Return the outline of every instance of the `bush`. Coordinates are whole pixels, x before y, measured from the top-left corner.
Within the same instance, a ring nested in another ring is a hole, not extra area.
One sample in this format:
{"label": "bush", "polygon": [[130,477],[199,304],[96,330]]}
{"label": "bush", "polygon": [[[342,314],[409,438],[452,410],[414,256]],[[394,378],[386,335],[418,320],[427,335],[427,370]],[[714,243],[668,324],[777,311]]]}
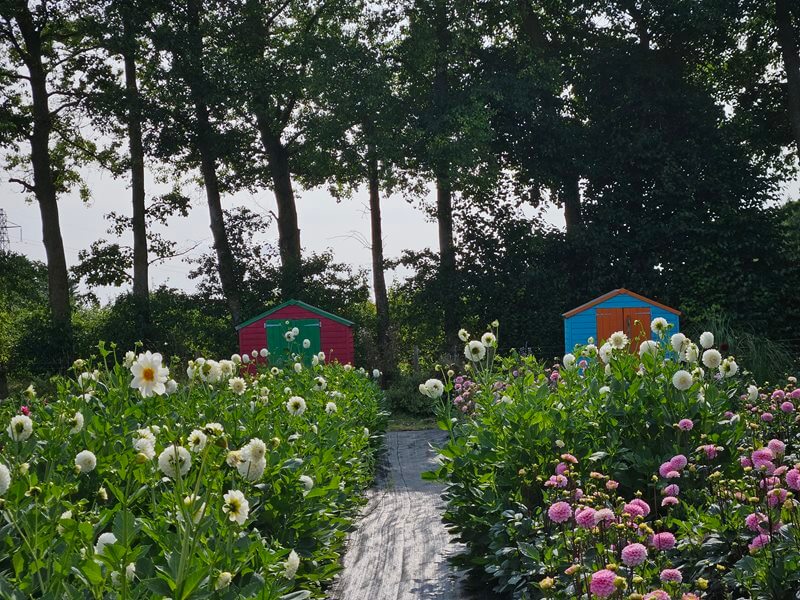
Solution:
{"label": "bush", "polygon": [[419,384],[415,377],[405,374],[400,374],[391,381],[391,385],[386,391],[386,399],[389,409],[393,412],[397,412],[417,416],[433,416],[434,412],[434,405],[429,398],[420,395],[419,390]]}
{"label": "bush", "polygon": [[[492,583],[497,591],[518,598],[682,598],[791,598],[798,586],[800,508],[789,492],[800,489],[800,471],[794,475],[800,432],[794,410],[800,396],[794,381],[771,394],[760,394],[733,360],[699,348],[679,335],[671,337],[660,331],[657,342],[646,342],[638,353],[631,353],[620,338],[618,348],[586,346],[550,369],[530,357],[496,357],[490,340],[485,356],[471,363],[466,375],[442,382],[438,413],[451,438],[441,452],[443,466],[426,476],[447,482],[445,520],[468,550],[459,560]],[[438,396],[437,383],[424,388],[428,396]],[[640,563],[625,556],[645,550]]]}
{"label": "bush", "polygon": [[[339,567],[341,547],[364,488],[370,483],[375,467],[375,452],[386,417],[380,410],[380,391],[363,373],[337,364],[282,370],[259,364],[199,359],[184,365],[174,357],[169,363],[169,374],[187,373],[188,379],[179,384],[169,378],[160,357],[128,354],[121,365],[115,353],[101,344],[95,360],[77,361],[67,377],[55,378],[56,393],[39,395],[34,389],[0,407],[0,421],[8,436],[0,457],[0,492],[5,523],[0,540],[0,593],[3,597],[186,598],[301,598],[323,596],[323,587]],[[132,379],[132,373],[163,379],[165,386],[149,396],[149,386]]]}

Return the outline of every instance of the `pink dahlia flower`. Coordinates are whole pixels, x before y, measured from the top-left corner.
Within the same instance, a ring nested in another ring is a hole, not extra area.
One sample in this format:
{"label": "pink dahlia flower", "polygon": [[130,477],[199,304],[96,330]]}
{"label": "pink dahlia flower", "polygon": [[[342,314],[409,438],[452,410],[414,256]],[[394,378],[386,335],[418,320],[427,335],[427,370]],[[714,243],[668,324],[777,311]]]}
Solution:
{"label": "pink dahlia flower", "polygon": [[671,484],[666,486],[662,492],[663,495],[672,496],[678,496],[680,492],[680,487],[676,484]]}
{"label": "pink dahlia flower", "polygon": [[595,518],[596,510],[590,507],[586,507],[577,511],[575,515],[576,523],[581,527],[587,529],[591,529],[596,525]]}
{"label": "pink dahlia flower", "polygon": [[653,535],[651,542],[653,546],[656,550],[663,551],[672,549],[676,544],[676,538],[671,532],[661,532]]}
{"label": "pink dahlia flower", "polygon": [[594,515],[595,525],[605,524],[609,524],[615,521],[615,517],[613,511],[607,508],[602,508],[604,509],[597,510]]}
{"label": "pink dahlia flower", "polygon": [[780,440],[776,439],[772,439],[768,442],[767,447],[776,455],[784,455],[786,447],[784,443]]}
{"label": "pink dahlia flower", "polygon": [[762,533],[758,535],[753,538],[748,546],[749,550],[752,551],[759,549],[765,546],[770,543],[770,535]]}
{"label": "pink dahlia flower", "polygon": [[754,532],[762,532],[766,530],[761,524],[768,520],[766,516],[759,512],[755,512],[748,515],[745,519],[745,523],[748,528],[749,529]]}
{"label": "pink dahlia flower", "polygon": [[[774,458],[774,453],[769,447],[757,449],[751,454],[751,458],[753,465],[757,470],[772,463],[771,462]],[[774,464],[773,469],[774,471]]]}
{"label": "pink dahlia flower", "polygon": [[784,503],[788,496],[788,491],[779,488],[771,490],[767,493],[767,502],[770,507],[774,508]]}
{"label": "pink dahlia flower", "polygon": [[607,569],[603,569],[592,574],[590,584],[590,590],[592,594],[600,598],[606,598],[617,592],[614,583],[617,574]]}
{"label": "pink dahlia flower", "polygon": [[794,490],[800,490],[800,471],[795,467],[787,472],[785,477],[787,486]]}
{"label": "pink dahlia flower", "polygon": [[712,460],[716,458],[718,454],[717,447],[713,444],[708,444],[700,447],[700,448],[705,454],[707,459]]}
{"label": "pink dahlia flower", "polygon": [[632,518],[640,517],[644,517],[644,512],[641,507],[635,504],[631,503],[626,503],[623,508],[623,512]]}
{"label": "pink dahlia flower", "polygon": [[688,463],[688,459],[684,455],[680,454],[673,457],[669,462],[673,470],[677,470],[679,471],[686,467]]}
{"label": "pink dahlia flower", "polygon": [[550,506],[548,510],[548,515],[551,520],[557,523],[562,523],[568,521],[572,515],[572,509],[568,503],[561,501]]}
{"label": "pink dahlia flower", "polygon": [[623,548],[621,555],[623,563],[627,566],[632,567],[640,565],[646,560],[648,555],[647,549],[642,543],[632,543]]}
{"label": "pink dahlia flower", "polygon": [[688,419],[681,419],[678,423],[678,428],[683,431],[688,431],[692,430],[694,425],[692,420]]}
{"label": "pink dahlia flower", "polygon": [[661,582],[669,582],[680,583],[683,581],[681,572],[677,569],[671,568],[662,570],[660,576]]}

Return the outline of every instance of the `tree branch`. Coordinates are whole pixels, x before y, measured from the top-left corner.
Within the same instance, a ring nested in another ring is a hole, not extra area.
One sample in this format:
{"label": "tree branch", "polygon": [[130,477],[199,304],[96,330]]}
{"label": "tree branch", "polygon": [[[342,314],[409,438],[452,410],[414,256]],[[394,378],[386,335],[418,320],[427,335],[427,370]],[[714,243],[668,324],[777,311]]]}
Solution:
{"label": "tree branch", "polygon": [[195,244],[188,248],[184,250],[171,253],[167,255],[155,257],[147,263],[151,265],[170,259],[179,257],[187,254],[191,252],[200,246],[203,242],[196,242]]}
{"label": "tree branch", "polygon": [[283,4],[270,15],[267,19],[264,25],[264,33],[268,34],[270,28],[274,22],[291,2],[293,0],[285,0]]}
{"label": "tree branch", "polygon": [[16,178],[11,177],[8,181],[11,183],[15,183],[20,185],[27,191],[31,193],[35,193],[36,191],[35,186],[30,184],[23,180]]}

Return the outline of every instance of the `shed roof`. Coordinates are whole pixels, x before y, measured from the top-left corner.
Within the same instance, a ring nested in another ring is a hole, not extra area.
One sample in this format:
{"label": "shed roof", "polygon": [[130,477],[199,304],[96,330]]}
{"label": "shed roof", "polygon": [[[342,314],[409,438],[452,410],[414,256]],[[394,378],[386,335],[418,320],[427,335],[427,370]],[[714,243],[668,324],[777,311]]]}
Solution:
{"label": "shed roof", "polygon": [[563,318],[568,318],[585,310],[603,302],[617,295],[626,294],[652,305],[656,306],[679,316],[682,312],[624,288],[618,288],[600,296],[563,314]]}
{"label": "shed roof", "polygon": [[280,310],[288,306],[298,306],[325,318],[327,318],[347,326],[354,326],[353,322],[319,308],[311,305],[299,300],[289,300],[247,320],[236,326],[237,331],[275,313]]}

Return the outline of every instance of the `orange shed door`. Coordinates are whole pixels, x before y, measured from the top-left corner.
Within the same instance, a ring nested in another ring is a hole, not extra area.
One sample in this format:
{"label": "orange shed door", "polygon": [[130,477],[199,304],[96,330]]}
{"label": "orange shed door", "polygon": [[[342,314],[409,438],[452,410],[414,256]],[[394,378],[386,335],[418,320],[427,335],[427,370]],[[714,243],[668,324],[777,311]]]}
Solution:
{"label": "orange shed door", "polygon": [[597,333],[597,342],[599,343],[607,341],[611,334],[617,331],[622,331],[624,328],[624,310],[621,308],[598,308],[596,311]]}
{"label": "orange shed door", "polygon": [[637,352],[641,343],[645,340],[650,339],[650,308],[624,308],[624,330],[626,334],[631,342],[631,352]]}

